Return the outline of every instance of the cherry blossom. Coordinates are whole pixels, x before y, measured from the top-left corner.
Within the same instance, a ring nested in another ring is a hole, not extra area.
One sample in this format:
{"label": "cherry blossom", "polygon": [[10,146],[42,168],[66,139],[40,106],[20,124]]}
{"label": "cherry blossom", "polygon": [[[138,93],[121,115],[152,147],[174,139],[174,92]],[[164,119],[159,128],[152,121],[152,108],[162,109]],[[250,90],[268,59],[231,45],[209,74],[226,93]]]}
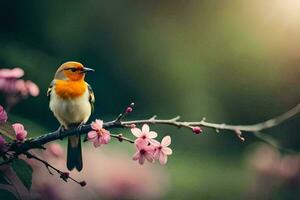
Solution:
{"label": "cherry blossom", "polygon": [[138,160],[139,164],[143,165],[145,161],[146,160],[147,160],[151,163],[155,162],[154,161],[154,159],[153,154],[155,150],[154,146],[146,144],[142,141],[138,141],[138,143],[136,145],[136,152],[133,156],[133,160]]}
{"label": "cherry blossom", "polygon": [[110,132],[103,128],[103,121],[101,120],[96,119],[94,122],[92,122],[91,126],[93,130],[88,133],[88,140],[92,141],[94,145],[94,147],[98,147],[102,145],[103,144],[108,144],[111,138],[110,133]]}
{"label": "cherry blossom", "polygon": [[141,142],[145,144],[146,146],[150,141],[150,143],[154,141],[154,137],[155,138],[157,137],[157,133],[153,131],[150,131],[150,129],[148,125],[146,124],[145,123],[142,127],[142,129],[136,128],[132,128],[131,131],[134,136],[138,138],[135,141],[136,144]]}
{"label": "cherry blossom", "polygon": [[6,103],[7,111],[11,108],[21,100],[26,98],[30,96],[38,96],[40,91],[39,92],[39,87],[33,82],[28,80],[26,81],[20,78],[24,75],[24,71],[20,68],[15,68],[13,69],[0,69],[0,91],[3,95],[5,99]]}
{"label": "cherry blossom", "polygon": [[16,135],[16,139],[19,141],[23,141],[26,137],[27,135],[27,131],[25,130],[23,125],[19,123],[16,123],[12,125],[12,126],[14,130]]}
{"label": "cherry blossom", "polygon": [[161,144],[160,142],[154,143],[155,148],[154,157],[157,160],[159,160],[160,164],[163,165],[167,163],[167,156],[172,154],[172,149],[168,147],[171,143],[171,137],[169,136],[165,136],[162,140]]}
{"label": "cherry blossom", "polygon": [[8,118],[7,114],[3,107],[0,105],[0,122],[6,122]]}

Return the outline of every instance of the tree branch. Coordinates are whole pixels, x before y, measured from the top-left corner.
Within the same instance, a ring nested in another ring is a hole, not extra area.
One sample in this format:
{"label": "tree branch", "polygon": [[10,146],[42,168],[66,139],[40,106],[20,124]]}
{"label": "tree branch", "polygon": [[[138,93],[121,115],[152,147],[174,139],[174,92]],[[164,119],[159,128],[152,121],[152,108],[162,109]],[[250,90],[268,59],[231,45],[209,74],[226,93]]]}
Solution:
{"label": "tree branch", "polygon": [[64,172],[58,169],[46,161],[40,158],[29,152],[24,152],[23,154],[27,156],[28,159],[34,159],[44,164],[48,171],[51,175],[54,175],[50,169],[54,170],[56,172],[60,175],[60,178],[66,182],[67,182],[69,178],[71,180],[83,187],[87,184],[85,183],[87,182],[83,181],[80,182],[70,176],[68,172]]}
{"label": "tree branch", "polygon": [[[208,128],[212,128],[218,130],[225,130],[234,131],[239,130],[245,132],[257,132],[274,127],[278,125],[291,118],[300,112],[300,103],[297,104],[297,105],[288,111],[279,116],[276,117],[260,123],[249,125],[233,125],[221,124],[206,122],[204,117],[201,121],[195,122],[187,122],[177,121],[181,118],[178,115],[177,117],[170,119],[156,119],[157,116],[153,116],[152,118],[144,120],[139,120],[122,122],[121,125],[140,124],[148,123],[151,124],[164,124],[176,126],[180,128],[182,127],[191,128],[195,126],[200,126]],[[109,123],[108,127],[112,126]]]}
{"label": "tree branch", "polygon": [[[233,125],[221,124],[206,122],[204,117],[201,121],[191,122],[179,121],[180,117],[176,117],[169,119],[157,119],[157,116],[154,116],[149,119],[138,120],[128,121],[121,121],[128,113],[132,111],[129,107],[132,108],[134,104],[132,104],[122,113],[113,121],[105,122],[102,127],[106,129],[119,128],[131,128],[138,124],[163,124],[173,126],[175,126],[179,128],[183,127],[184,128],[192,129],[199,126],[200,127],[212,128],[218,131],[221,130],[226,130],[233,131],[241,140],[245,139],[241,136],[242,132],[257,132],[274,127],[278,125],[291,118],[300,112],[300,102],[295,107],[286,112],[279,116],[269,120],[259,123],[251,125]],[[29,139],[22,143],[12,143],[8,151],[14,151],[18,155],[28,151],[28,150],[36,148],[40,148],[47,143],[55,140],[62,139],[69,136],[76,135],[85,135],[92,130],[91,124],[88,124],[76,129],[67,130],[63,131],[57,130],[32,139]],[[134,141],[130,139],[125,137],[121,134],[115,135],[111,133],[111,137],[118,139],[120,141],[126,141],[134,144]]]}

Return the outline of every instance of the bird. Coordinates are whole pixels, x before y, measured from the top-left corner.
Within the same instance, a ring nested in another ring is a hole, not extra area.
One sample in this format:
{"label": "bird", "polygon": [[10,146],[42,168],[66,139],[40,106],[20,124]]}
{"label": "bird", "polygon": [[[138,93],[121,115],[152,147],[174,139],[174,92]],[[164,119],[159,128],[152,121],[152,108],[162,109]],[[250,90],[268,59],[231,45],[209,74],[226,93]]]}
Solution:
{"label": "bird", "polygon": [[[94,69],[88,68],[79,62],[69,61],[62,64],[57,70],[55,74],[54,78],[49,87],[47,93],[49,100],[49,107],[60,124],[59,131],[82,127],[89,119],[94,109],[94,105],[95,99],[94,93],[90,85],[85,81],[85,77],[87,72],[94,72]],[[70,171],[75,168],[79,171],[81,171],[83,167],[82,159],[81,140],[80,135],[68,136],[67,163],[67,167]]]}

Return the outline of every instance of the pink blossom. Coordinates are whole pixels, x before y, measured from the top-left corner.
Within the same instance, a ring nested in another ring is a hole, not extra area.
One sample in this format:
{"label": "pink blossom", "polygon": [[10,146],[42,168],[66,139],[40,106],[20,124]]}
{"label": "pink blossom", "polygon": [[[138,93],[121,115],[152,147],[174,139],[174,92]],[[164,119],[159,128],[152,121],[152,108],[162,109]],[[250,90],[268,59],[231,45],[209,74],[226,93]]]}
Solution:
{"label": "pink blossom", "polygon": [[131,113],[133,111],[132,107],[127,107],[126,112],[127,113]]}
{"label": "pink blossom", "polygon": [[38,96],[39,94],[39,88],[36,84],[31,81],[27,80],[29,81],[26,81],[26,86],[28,90],[30,95],[33,96]]}
{"label": "pink blossom", "polygon": [[8,117],[7,118],[7,114],[3,107],[0,105],[0,122],[6,122]]}
{"label": "pink blossom", "polygon": [[40,91],[37,85],[31,81],[24,81],[23,79],[19,79],[24,75],[24,71],[20,68],[15,68],[13,69],[0,69],[0,92],[4,95],[7,107],[10,108],[16,104],[21,100],[27,98],[29,95],[34,96],[38,96]]}
{"label": "pink blossom", "polygon": [[88,133],[88,140],[92,141],[94,145],[94,147],[98,147],[102,145],[103,144],[108,144],[111,138],[110,133],[110,132],[103,128],[103,121],[101,120],[96,119],[96,121],[94,122],[92,122],[91,126],[93,130]]}
{"label": "pink blossom", "polygon": [[154,162],[154,159],[153,154],[155,150],[155,148],[151,145],[146,144],[142,142],[140,144],[139,142],[136,146],[137,151],[136,152],[133,156],[133,160],[138,160],[139,162],[139,164],[143,165],[145,161],[145,159],[152,163]]}
{"label": "pink blossom", "polygon": [[0,147],[4,145],[6,142],[6,141],[0,134]]}
{"label": "pink blossom", "polygon": [[27,87],[25,81],[21,79],[17,80],[15,82],[15,87],[16,91],[22,94],[22,96],[27,96],[29,92]]}
{"label": "pink blossom", "polygon": [[0,72],[0,78],[7,78],[5,79],[12,78],[19,78],[23,76],[24,75],[24,71],[20,68],[16,68],[12,69],[1,69]]}
{"label": "pink blossom", "polygon": [[131,131],[133,135],[137,137],[137,139],[135,141],[136,144],[144,143],[146,146],[150,141],[150,143],[155,140],[152,140],[157,137],[157,133],[153,131],[150,131],[149,125],[145,124],[142,126],[142,130],[138,128],[132,128]]}
{"label": "pink blossom", "polygon": [[195,134],[199,134],[203,132],[202,131],[201,127],[197,126],[196,126],[192,128],[192,130]]}
{"label": "pink blossom", "polygon": [[12,126],[14,130],[16,135],[16,139],[19,141],[23,141],[26,137],[27,135],[27,131],[25,130],[23,125],[19,123],[16,123],[12,125]]}
{"label": "pink blossom", "polygon": [[163,165],[167,163],[167,156],[172,154],[172,149],[168,147],[171,143],[171,137],[169,136],[165,136],[162,140],[161,144],[160,142],[154,143],[155,149],[154,158],[157,160],[159,160],[160,164]]}

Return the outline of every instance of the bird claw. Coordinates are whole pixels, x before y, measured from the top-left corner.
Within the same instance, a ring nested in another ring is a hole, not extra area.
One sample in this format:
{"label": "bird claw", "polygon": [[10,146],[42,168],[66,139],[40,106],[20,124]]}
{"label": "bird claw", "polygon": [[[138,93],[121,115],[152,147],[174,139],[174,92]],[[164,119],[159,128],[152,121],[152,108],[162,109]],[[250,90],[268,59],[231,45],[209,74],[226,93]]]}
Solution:
{"label": "bird claw", "polygon": [[81,122],[77,128],[79,130],[81,130],[85,124],[85,123],[82,122],[82,124]]}
{"label": "bird claw", "polygon": [[58,134],[59,133],[61,140],[64,138],[61,137],[61,133],[65,131],[66,130],[62,125],[58,127],[60,128],[57,129]]}
{"label": "bird claw", "polygon": [[66,130],[62,125],[58,127],[60,128],[56,129],[58,130],[56,131],[60,133]]}

